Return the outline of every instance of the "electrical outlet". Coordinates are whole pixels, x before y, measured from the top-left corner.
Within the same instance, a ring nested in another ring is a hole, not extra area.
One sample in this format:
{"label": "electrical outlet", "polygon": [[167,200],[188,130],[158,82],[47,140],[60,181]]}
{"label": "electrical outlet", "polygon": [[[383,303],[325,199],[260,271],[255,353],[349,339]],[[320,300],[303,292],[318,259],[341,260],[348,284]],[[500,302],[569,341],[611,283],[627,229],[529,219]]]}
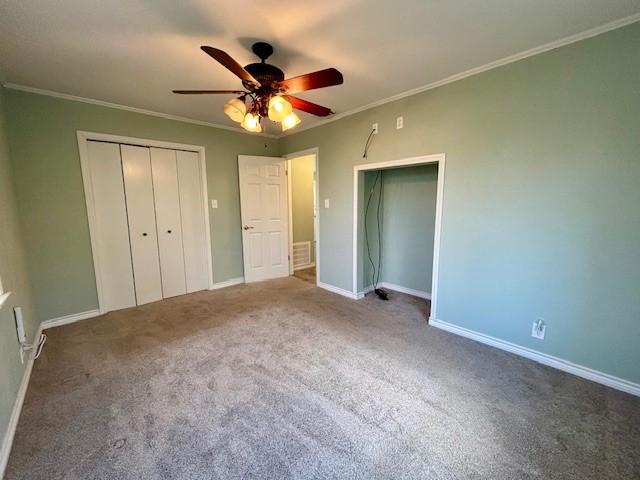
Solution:
{"label": "electrical outlet", "polygon": [[533,323],[531,332],[531,336],[542,340],[545,338],[546,329],[546,325],[543,319],[541,318],[537,318]]}
{"label": "electrical outlet", "polygon": [[324,208],[326,209],[330,208],[330,203],[329,199],[325,199],[324,202]]}
{"label": "electrical outlet", "polygon": [[403,127],[403,118],[402,116],[398,116],[396,120],[396,128],[398,129],[402,129]]}
{"label": "electrical outlet", "polygon": [[372,125],[372,129],[374,133],[374,134],[378,134],[378,123],[373,123]]}

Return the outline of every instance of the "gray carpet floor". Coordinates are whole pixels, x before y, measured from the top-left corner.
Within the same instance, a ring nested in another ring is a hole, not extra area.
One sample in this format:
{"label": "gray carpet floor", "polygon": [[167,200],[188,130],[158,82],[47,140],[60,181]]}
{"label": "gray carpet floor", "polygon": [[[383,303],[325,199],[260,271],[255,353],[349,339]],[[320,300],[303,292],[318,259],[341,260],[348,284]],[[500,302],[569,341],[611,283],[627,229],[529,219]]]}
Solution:
{"label": "gray carpet floor", "polygon": [[292,277],[179,297],[48,330],[49,342],[35,365],[7,470],[7,479],[445,479],[640,479],[640,399],[427,326],[425,321],[428,305],[422,300],[396,293],[388,303],[369,297],[355,303]]}

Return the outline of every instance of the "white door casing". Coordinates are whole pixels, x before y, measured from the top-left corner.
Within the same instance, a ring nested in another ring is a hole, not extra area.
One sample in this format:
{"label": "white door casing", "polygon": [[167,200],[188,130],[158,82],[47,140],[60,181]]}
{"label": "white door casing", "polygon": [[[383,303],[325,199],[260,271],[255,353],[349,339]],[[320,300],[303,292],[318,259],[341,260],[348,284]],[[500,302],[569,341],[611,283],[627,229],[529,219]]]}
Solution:
{"label": "white door casing", "polygon": [[288,220],[286,160],[278,157],[238,156],[244,268],[245,283],[287,276],[289,272],[288,246]]}
{"label": "white door casing", "polygon": [[130,236],[131,254],[133,266],[137,304],[141,305],[162,299],[162,290],[153,189],[150,152],[149,148],[127,145],[120,145],[121,152]]}
{"label": "white door casing", "polygon": [[182,234],[180,197],[178,189],[178,176],[176,151],[162,148],[150,148],[157,231],[160,266],[163,298],[186,294],[186,284]]}
{"label": "white door casing", "polygon": [[195,152],[176,150],[181,213],[183,252],[187,294],[209,288],[209,267],[210,261],[207,255],[207,223],[205,219],[206,212],[202,200],[202,181],[199,155]]}
{"label": "white door casing", "polygon": [[92,221],[95,234],[94,253],[102,268],[96,270],[97,283],[100,287],[102,307],[107,311],[131,307],[136,305],[133,271],[131,260],[121,159],[119,144],[90,141],[87,144],[89,168],[89,179],[92,189],[93,216]]}

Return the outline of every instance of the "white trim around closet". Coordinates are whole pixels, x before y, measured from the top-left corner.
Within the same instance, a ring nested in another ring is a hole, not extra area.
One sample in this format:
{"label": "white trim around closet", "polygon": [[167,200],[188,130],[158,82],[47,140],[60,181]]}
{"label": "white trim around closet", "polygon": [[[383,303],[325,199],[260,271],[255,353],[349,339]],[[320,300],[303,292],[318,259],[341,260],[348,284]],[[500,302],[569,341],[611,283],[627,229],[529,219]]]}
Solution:
{"label": "white trim around closet", "polygon": [[77,138],[84,188],[92,251],[99,309],[99,314],[105,313],[100,276],[100,260],[94,234],[96,221],[95,214],[94,199],[89,169],[89,159],[87,147],[87,141],[98,141],[136,145],[146,147],[154,147],[196,152],[198,153],[201,165],[202,181],[202,195],[203,199],[208,265],[208,279],[209,289],[214,289],[211,245],[210,222],[209,215],[205,150],[204,146],[192,145],[148,139],[77,130]]}

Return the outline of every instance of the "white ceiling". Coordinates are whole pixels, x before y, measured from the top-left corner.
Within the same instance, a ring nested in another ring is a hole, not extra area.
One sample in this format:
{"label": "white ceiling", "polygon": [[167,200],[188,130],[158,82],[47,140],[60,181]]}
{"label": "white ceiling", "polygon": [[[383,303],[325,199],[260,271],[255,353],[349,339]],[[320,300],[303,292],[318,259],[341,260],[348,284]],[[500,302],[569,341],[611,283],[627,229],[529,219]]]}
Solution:
{"label": "white ceiling", "polygon": [[[212,1],[198,0],[66,0],[62,1],[0,0],[0,81],[130,106],[230,126],[236,125],[221,112],[226,96],[179,96],[171,93],[172,89],[240,88],[240,80],[199,50],[200,45],[209,45],[225,50],[243,65],[256,60],[249,48],[256,39],[272,43],[276,50],[269,62],[281,67],[289,77],[328,67],[336,67],[344,74],[344,85],[298,95],[331,108],[336,112],[345,112],[558,39],[640,12],[640,0],[327,0],[319,1],[281,0]],[[316,121],[314,117],[303,115],[304,126]]]}

